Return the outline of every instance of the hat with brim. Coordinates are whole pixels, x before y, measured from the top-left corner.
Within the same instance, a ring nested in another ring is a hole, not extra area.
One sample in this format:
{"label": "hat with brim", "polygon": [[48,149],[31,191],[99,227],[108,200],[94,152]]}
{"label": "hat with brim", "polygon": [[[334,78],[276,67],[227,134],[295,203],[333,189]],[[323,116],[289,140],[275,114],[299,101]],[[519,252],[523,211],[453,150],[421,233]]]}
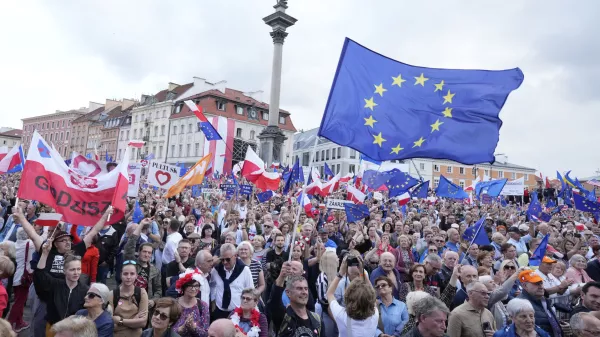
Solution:
{"label": "hat with brim", "polygon": [[519,273],[519,279],[521,283],[534,283],[543,282],[543,280],[540,275],[535,272],[531,270],[526,270]]}
{"label": "hat with brim", "polygon": [[546,263],[551,264],[558,262],[557,261],[553,259],[546,256],[544,256],[542,260],[542,263]]}
{"label": "hat with brim", "polygon": [[73,236],[66,232],[62,231],[59,231],[54,234],[54,236],[53,241],[55,242],[61,239],[61,238],[68,237],[72,240],[71,241],[73,240]]}

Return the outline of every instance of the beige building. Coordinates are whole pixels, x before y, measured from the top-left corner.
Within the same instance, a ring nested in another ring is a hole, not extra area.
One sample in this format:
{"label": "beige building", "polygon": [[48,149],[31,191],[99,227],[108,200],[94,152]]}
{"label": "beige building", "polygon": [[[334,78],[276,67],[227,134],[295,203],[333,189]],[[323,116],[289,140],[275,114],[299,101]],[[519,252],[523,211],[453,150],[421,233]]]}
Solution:
{"label": "beige building", "polygon": [[22,134],[22,130],[16,129],[9,129],[11,130],[6,130],[2,132],[0,132],[0,147],[4,147],[4,146],[8,147],[9,150],[16,145],[20,144],[21,142]]}

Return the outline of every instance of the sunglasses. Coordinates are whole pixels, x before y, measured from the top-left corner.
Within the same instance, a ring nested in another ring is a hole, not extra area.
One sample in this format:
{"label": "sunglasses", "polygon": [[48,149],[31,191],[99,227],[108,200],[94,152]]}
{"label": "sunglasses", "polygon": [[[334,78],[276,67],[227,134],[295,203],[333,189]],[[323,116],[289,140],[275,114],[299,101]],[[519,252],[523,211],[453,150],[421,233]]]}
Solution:
{"label": "sunglasses", "polygon": [[273,228],[273,226],[267,225],[263,226],[266,228]]}
{"label": "sunglasses", "polygon": [[101,296],[95,293],[90,292],[86,294],[86,297],[91,300],[95,298],[100,298],[101,300]]}
{"label": "sunglasses", "polygon": [[516,267],[515,266],[511,266],[507,265],[508,266],[504,266],[504,269],[507,269],[516,270]]}
{"label": "sunglasses", "polygon": [[123,265],[137,265],[137,262],[133,260],[127,260],[123,262]]}
{"label": "sunglasses", "polygon": [[243,296],[241,298],[243,302],[250,302],[255,301],[255,298],[251,297]]}
{"label": "sunglasses", "polygon": [[429,249],[429,252],[436,252],[439,250],[435,249]]}
{"label": "sunglasses", "polygon": [[228,257],[230,258],[223,258],[221,259],[225,262],[229,262],[228,263],[232,260],[232,257]]}
{"label": "sunglasses", "polygon": [[380,285],[376,285],[375,288],[379,290],[380,289],[384,288],[388,286],[388,284],[378,284]]}
{"label": "sunglasses", "polygon": [[162,320],[164,321],[168,319],[170,317],[165,314],[156,310],[155,310],[153,314],[154,317],[158,317]]}

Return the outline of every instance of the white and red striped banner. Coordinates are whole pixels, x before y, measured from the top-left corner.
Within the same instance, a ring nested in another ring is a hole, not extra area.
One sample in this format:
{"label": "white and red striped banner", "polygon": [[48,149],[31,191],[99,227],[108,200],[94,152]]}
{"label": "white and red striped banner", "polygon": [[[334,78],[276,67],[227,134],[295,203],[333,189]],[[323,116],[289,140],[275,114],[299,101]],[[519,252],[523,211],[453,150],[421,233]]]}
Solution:
{"label": "white and red striped banner", "polygon": [[232,171],[232,152],[234,143],[235,129],[235,120],[220,116],[216,117],[206,117],[221,136],[223,140],[208,141],[205,137],[204,148],[204,155],[211,154],[213,155],[212,162],[212,170],[222,174],[226,172],[228,173]]}

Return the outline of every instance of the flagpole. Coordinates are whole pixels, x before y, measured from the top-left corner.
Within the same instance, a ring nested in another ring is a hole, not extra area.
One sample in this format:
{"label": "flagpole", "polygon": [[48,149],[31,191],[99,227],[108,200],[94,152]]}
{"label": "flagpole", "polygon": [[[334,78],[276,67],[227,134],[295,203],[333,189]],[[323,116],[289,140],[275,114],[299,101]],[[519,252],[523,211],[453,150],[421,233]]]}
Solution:
{"label": "flagpole", "polygon": [[[477,237],[479,233],[484,226],[484,223],[482,222],[475,234],[468,247],[466,252],[464,252],[464,254],[462,258],[459,263],[461,265],[464,259],[467,255],[469,250]],[[486,215],[485,213],[483,217],[485,217],[487,216],[487,212]]]}
{"label": "flagpole", "polygon": [[289,252],[289,256],[288,261],[291,261],[297,231],[297,227],[299,219],[300,214],[302,210],[302,204],[304,199],[304,195],[306,190],[306,186],[309,178],[312,173],[313,165],[313,159],[314,159],[318,143],[319,137],[317,134],[315,141],[312,152],[309,159],[309,172],[303,184],[301,194],[300,196],[301,200],[298,207],[295,218],[293,232]]}

